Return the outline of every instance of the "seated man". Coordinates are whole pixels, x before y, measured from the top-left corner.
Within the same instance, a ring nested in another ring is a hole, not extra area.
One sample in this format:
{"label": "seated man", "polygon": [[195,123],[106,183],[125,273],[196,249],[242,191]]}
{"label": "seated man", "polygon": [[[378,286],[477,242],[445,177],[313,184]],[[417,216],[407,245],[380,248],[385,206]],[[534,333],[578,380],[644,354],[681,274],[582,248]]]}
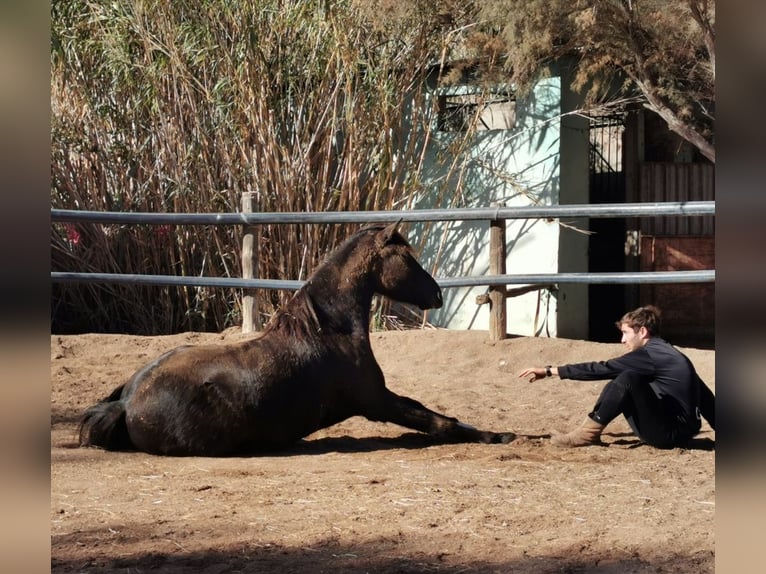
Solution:
{"label": "seated man", "polygon": [[621,341],[628,349],[628,353],[617,358],[601,362],[588,362],[555,367],[525,368],[518,377],[531,377],[530,382],[555,375],[563,379],[586,380],[598,380],[611,379],[604,387],[592,411],[586,418],[582,426],[567,434],[553,435],[552,443],[564,447],[575,447],[601,444],[601,434],[606,425],[620,414],[624,415],[635,434],[648,444],[663,449],[686,446],[701,428],[701,416],[715,429],[715,396],[700,378],[690,360],[683,354],[659,336],[660,310],[650,305],[626,313],[617,324],[622,333]]}

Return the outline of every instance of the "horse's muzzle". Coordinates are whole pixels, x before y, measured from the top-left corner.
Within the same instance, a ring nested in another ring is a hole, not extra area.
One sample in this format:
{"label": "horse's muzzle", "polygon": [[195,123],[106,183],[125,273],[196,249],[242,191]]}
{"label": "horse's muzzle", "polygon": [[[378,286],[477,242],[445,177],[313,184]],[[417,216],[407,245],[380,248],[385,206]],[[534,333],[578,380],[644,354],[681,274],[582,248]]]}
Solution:
{"label": "horse's muzzle", "polygon": [[443,301],[442,292],[439,288],[435,293],[430,303],[424,306],[421,306],[421,309],[425,310],[428,309],[437,309],[443,307]]}

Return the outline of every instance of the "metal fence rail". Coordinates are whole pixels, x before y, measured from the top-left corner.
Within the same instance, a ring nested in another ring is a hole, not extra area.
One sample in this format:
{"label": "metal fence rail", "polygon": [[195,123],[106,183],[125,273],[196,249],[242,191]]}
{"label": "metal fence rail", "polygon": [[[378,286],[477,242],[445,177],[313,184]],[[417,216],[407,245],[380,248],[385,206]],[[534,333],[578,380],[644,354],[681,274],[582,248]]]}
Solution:
{"label": "metal fence rail", "polygon": [[[706,283],[715,282],[715,270],[651,272],[505,274],[506,243],[505,236],[505,220],[512,219],[600,218],[624,218],[670,216],[707,216],[715,214],[715,201],[564,205],[415,210],[405,211],[384,211],[251,213],[249,198],[245,198],[242,213],[171,213],[103,212],[51,209],[51,222],[56,223],[179,225],[240,225],[244,226],[243,253],[243,274],[248,278],[119,274],[101,273],[51,272],[51,281],[58,283],[120,283],[245,289],[243,304],[243,332],[250,332],[258,327],[254,295],[258,289],[298,290],[305,281],[256,279],[247,270],[254,266],[252,226],[262,224],[336,224],[404,221],[409,222],[444,221],[488,221],[490,225],[490,263],[488,275],[435,279],[442,288],[488,286],[488,294],[477,298],[477,304],[492,303],[490,317],[490,337],[494,340],[504,338],[506,333],[505,301],[507,297],[519,295],[531,289],[554,288],[558,284],[572,283],[589,284],[653,284]],[[506,286],[514,284],[528,286],[509,290]]]}
{"label": "metal fence rail", "polygon": [[332,224],[404,221],[409,222],[442,221],[474,221],[478,220],[554,218],[569,217],[606,218],[623,217],[690,216],[715,215],[715,201],[691,201],[685,202],[625,203],[609,204],[578,204],[568,205],[443,209],[329,212],[199,213],[184,214],[179,213],[111,212],[51,209],[51,222],[78,222],[112,224],[232,225],[277,224],[297,223],[304,224]]}
{"label": "metal fence rail", "polygon": [[[296,224],[334,224],[402,221],[411,222],[440,221],[496,221],[510,219],[520,219],[576,217],[598,218],[715,215],[715,201],[691,201],[685,202],[590,204],[447,209],[330,212],[240,213],[174,213],[110,212],[51,209],[51,221],[55,223],[133,224],[220,225]],[[441,288],[509,285],[513,284],[542,285],[560,283],[615,284],[707,283],[715,281],[715,270],[649,272],[524,274],[514,275],[491,275],[445,278],[436,278]],[[254,289],[275,289],[298,290],[305,282],[296,280],[283,280],[204,277],[97,273],[51,272],[51,281],[61,283],[120,283]]]}
{"label": "metal fence rail", "polygon": [[[703,283],[715,281],[715,270],[698,270],[694,271],[595,273],[520,274],[516,275],[489,275],[449,278],[436,278],[437,283],[444,288],[521,284],[525,285],[548,284],[646,284]],[[62,283],[112,283],[158,285],[191,286],[228,288],[297,290],[303,286],[306,281],[294,280],[282,280],[177,276],[97,273],[51,272],[52,281]]]}

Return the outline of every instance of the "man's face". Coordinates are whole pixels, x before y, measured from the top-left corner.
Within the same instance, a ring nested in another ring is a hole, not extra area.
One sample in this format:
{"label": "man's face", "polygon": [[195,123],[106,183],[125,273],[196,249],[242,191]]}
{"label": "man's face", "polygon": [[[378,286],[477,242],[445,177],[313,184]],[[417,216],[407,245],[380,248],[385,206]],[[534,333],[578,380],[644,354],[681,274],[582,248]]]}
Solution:
{"label": "man's face", "polygon": [[643,347],[648,339],[646,336],[647,332],[646,327],[641,327],[637,330],[635,330],[627,324],[623,323],[621,326],[621,330],[622,334],[621,343],[625,345],[628,349],[628,351],[633,351]]}

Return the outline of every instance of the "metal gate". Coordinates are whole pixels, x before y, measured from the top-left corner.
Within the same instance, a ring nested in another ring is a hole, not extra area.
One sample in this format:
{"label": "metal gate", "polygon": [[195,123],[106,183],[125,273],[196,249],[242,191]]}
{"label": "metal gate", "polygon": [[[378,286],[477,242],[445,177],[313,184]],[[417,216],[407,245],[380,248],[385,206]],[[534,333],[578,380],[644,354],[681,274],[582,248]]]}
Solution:
{"label": "metal gate", "polygon": [[[590,204],[607,203],[624,203],[626,198],[625,185],[625,173],[623,167],[623,135],[625,128],[625,113],[591,118],[589,129],[589,200]],[[626,223],[624,218],[605,220],[591,220],[589,229],[592,233],[589,238],[589,272],[625,272],[625,254],[624,250]],[[615,342],[614,322],[625,312],[625,285],[590,285],[588,294],[589,302],[589,338],[596,341]]]}

